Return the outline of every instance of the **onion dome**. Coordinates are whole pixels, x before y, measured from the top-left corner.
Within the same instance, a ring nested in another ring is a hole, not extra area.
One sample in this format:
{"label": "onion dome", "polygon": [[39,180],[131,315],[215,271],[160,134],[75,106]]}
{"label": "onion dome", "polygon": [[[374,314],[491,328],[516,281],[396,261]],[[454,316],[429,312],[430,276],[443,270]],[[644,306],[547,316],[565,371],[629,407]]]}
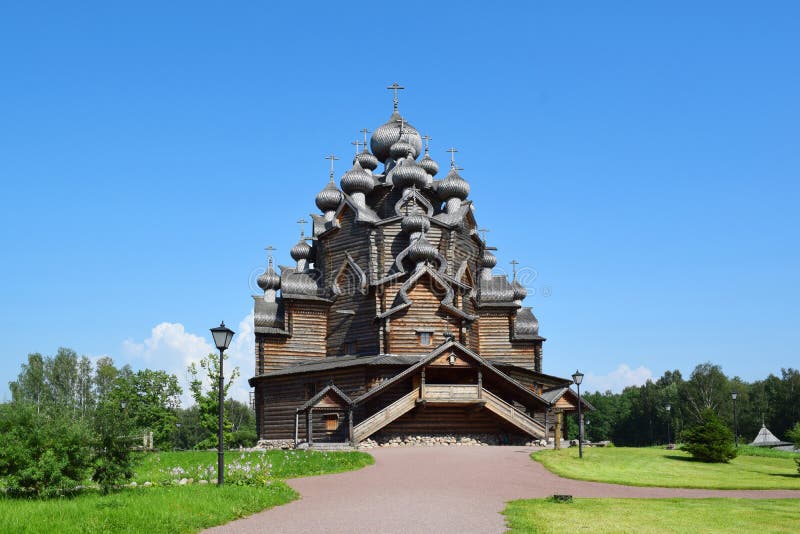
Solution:
{"label": "onion dome", "polygon": [[430,262],[437,258],[438,252],[437,248],[427,241],[427,240],[424,236],[415,241],[409,248],[409,252],[408,256],[413,262],[418,263],[424,261]]}
{"label": "onion dome", "polygon": [[497,263],[497,258],[488,250],[484,248],[483,254],[481,260],[482,267],[491,269],[495,267]]}
{"label": "onion dome", "polygon": [[342,193],[336,186],[332,180],[316,195],[315,201],[317,206],[321,211],[326,212],[334,210],[338,207],[342,199]]}
{"label": "onion dome", "polygon": [[420,167],[410,158],[406,158],[399,163],[392,171],[391,176],[393,185],[402,189],[409,187],[415,186],[420,189],[426,186],[428,178],[424,170]]}
{"label": "onion dome", "polygon": [[311,254],[311,248],[306,242],[304,237],[302,237],[295,246],[294,245],[290,251],[291,257],[296,261],[305,260],[309,258]]}
{"label": "onion dome", "polygon": [[372,152],[380,162],[385,162],[390,154],[390,149],[392,145],[401,140],[410,144],[414,147],[415,154],[420,154],[422,151],[422,140],[420,135],[415,128],[403,120],[399,113],[396,110],[391,116],[388,122],[376,129],[373,133],[370,140],[370,147]]}
{"label": "onion dome", "polygon": [[401,140],[393,144],[390,148],[390,155],[392,159],[397,160],[409,156],[415,159],[417,153],[412,145],[406,142]]}
{"label": "onion dome", "polygon": [[354,159],[354,164],[357,160],[361,167],[370,171],[374,171],[379,165],[378,159],[365,148],[363,151],[357,154]]}
{"label": "onion dome", "polygon": [[424,169],[427,174],[434,176],[438,173],[439,167],[437,163],[426,153],[422,159],[417,164]]}
{"label": "onion dome", "polygon": [[447,176],[442,180],[438,184],[437,190],[440,198],[443,200],[447,200],[451,198],[458,198],[463,200],[469,195],[470,187],[468,183],[462,178],[460,176],[455,169],[451,169]]}
{"label": "onion dome", "polygon": [[410,234],[421,232],[426,232],[430,227],[430,222],[427,216],[420,214],[413,214],[405,216],[402,220],[401,227],[405,233]]}
{"label": "onion dome", "polygon": [[273,269],[271,258],[270,259],[269,266],[265,272],[258,277],[257,282],[258,286],[264,291],[271,290],[276,290],[280,289],[280,277]]}
{"label": "onion dome", "polygon": [[357,192],[367,193],[371,192],[374,187],[374,179],[370,174],[362,168],[358,161],[356,161],[352,168],[344,174],[340,181],[341,186],[345,193],[350,194]]}
{"label": "onion dome", "polygon": [[527,295],[527,289],[515,279],[512,281],[513,295],[513,301],[520,301],[524,299]]}

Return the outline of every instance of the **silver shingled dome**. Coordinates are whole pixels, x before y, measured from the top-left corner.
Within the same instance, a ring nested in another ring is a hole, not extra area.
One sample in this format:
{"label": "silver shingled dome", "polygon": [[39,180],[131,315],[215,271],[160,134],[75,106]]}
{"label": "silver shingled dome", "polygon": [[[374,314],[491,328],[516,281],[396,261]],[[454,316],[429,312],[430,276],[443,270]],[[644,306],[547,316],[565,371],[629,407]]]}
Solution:
{"label": "silver shingled dome", "polygon": [[390,157],[395,160],[398,160],[405,157],[409,156],[413,158],[416,158],[417,153],[412,145],[404,141],[399,141],[390,146]]}
{"label": "silver shingled dome", "polygon": [[376,129],[373,133],[370,140],[370,147],[372,152],[380,162],[385,162],[390,155],[390,149],[392,145],[401,140],[410,144],[414,147],[416,155],[422,153],[422,140],[420,135],[416,129],[407,122],[403,122],[402,127],[402,137],[401,134],[401,116],[396,110],[391,116],[388,122]]}
{"label": "silver shingled dome", "polygon": [[436,257],[438,253],[437,248],[427,241],[427,240],[424,236],[415,241],[415,242],[409,249],[408,257],[414,262],[417,263],[423,261],[432,262]]}
{"label": "silver shingled dome", "polygon": [[377,158],[365,149],[361,152],[355,155],[354,164],[357,160],[363,169],[367,169],[373,171],[377,168],[379,163]]}
{"label": "silver shingled dome", "polygon": [[481,263],[484,268],[494,268],[497,263],[497,258],[488,250],[484,249]]}
{"label": "silver shingled dome", "polygon": [[391,178],[394,186],[403,189],[414,186],[420,189],[424,187],[427,183],[428,178],[424,170],[419,166],[410,158],[405,158],[398,163],[391,172]]}
{"label": "silver shingled dome", "polygon": [[412,214],[404,217],[401,223],[401,227],[404,232],[408,234],[412,234],[418,232],[426,232],[430,227],[430,222],[426,216],[421,214]]}
{"label": "silver shingled dome", "polygon": [[512,287],[514,292],[513,300],[517,301],[518,300],[523,300],[527,295],[527,289],[515,279],[512,283]]}
{"label": "silver shingled dome", "polygon": [[445,201],[451,198],[458,198],[462,200],[466,199],[470,192],[470,185],[462,178],[460,176],[455,169],[451,169],[447,176],[438,183],[437,190],[440,199],[445,200]]}
{"label": "silver shingled dome", "polygon": [[426,153],[422,159],[417,164],[424,169],[426,173],[431,176],[435,176],[439,171],[439,167],[437,163]]}
{"label": "silver shingled dome", "polygon": [[295,246],[294,245],[290,251],[291,257],[296,261],[303,259],[308,259],[311,254],[311,247],[307,243],[304,238],[301,238]]}
{"label": "silver shingled dome", "polygon": [[370,174],[362,168],[357,160],[352,168],[345,173],[340,181],[341,188],[345,193],[350,194],[357,192],[362,192],[366,194],[370,193],[374,187],[374,179]]}
{"label": "silver shingled dome", "polygon": [[280,277],[274,270],[271,261],[266,271],[259,276],[257,280],[257,283],[260,288],[265,291],[269,289],[276,290],[280,289]]}
{"label": "silver shingled dome", "polygon": [[338,207],[342,199],[342,193],[331,180],[316,196],[315,201],[317,206],[321,211],[326,212],[334,210]]}

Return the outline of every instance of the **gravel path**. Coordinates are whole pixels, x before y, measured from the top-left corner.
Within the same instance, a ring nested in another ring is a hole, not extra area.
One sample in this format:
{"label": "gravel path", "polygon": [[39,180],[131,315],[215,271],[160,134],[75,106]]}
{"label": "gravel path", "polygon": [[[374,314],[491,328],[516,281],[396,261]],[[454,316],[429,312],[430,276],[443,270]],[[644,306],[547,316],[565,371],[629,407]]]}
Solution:
{"label": "gravel path", "polygon": [[288,480],[289,484],[302,495],[301,499],[207,531],[218,533],[289,533],[293,534],[342,533],[501,533],[505,531],[505,521],[501,513],[507,501],[522,498],[540,498],[556,494],[569,494],[576,497],[691,498],[719,497],[762,498],[800,498],[800,490],[712,490],[635,487],[564,479],[549,472],[540,464],[529,459],[532,448],[507,446],[503,447],[467,447],[383,448],[370,450],[376,460],[376,464],[354,472]]}

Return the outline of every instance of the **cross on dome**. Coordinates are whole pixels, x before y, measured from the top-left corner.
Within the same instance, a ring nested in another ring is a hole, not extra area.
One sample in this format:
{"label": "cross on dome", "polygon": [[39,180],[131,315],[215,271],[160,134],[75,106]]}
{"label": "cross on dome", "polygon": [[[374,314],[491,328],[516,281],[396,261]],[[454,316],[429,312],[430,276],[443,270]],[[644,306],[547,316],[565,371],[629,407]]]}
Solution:
{"label": "cross on dome", "polygon": [[392,90],[394,93],[394,100],[393,98],[394,110],[397,111],[398,109],[399,100],[398,97],[398,91],[400,90],[404,90],[405,88],[401,86],[396,82],[395,81],[392,85],[387,87],[387,89]]}
{"label": "cross on dome", "polygon": [[478,230],[482,235],[482,239],[485,245],[486,241],[486,233],[490,231],[491,230],[484,228],[482,228]]}
{"label": "cross on dome", "polygon": [[456,148],[452,147],[450,148],[445,151],[451,153],[451,168],[455,168],[455,161],[454,157],[455,155],[458,151]]}
{"label": "cross on dome", "polygon": [[367,134],[372,132],[366,128],[364,128],[359,131],[364,134],[364,141],[363,145],[365,150],[366,150],[367,144]]}
{"label": "cross on dome", "polygon": [[341,159],[332,154],[329,155],[324,158],[330,160],[330,181],[333,182],[334,180],[334,163],[335,161]]}
{"label": "cross on dome", "polygon": [[305,236],[304,231],[304,226],[308,221],[302,218],[296,221],[300,226],[300,237],[302,240]]}
{"label": "cross on dome", "polygon": [[516,278],[516,273],[517,275],[516,267],[519,263],[518,261],[514,260],[513,260],[509,263],[512,265],[513,277],[514,281]]}
{"label": "cross on dome", "polygon": [[355,153],[357,154],[359,153],[359,149],[361,145],[361,142],[358,140],[350,142],[352,146],[353,144],[356,148]]}
{"label": "cross on dome", "polygon": [[268,253],[268,261],[270,266],[272,266],[273,262],[273,252],[277,249],[271,245],[265,247],[265,249]]}
{"label": "cross on dome", "polygon": [[425,142],[425,153],[428,154],[429,150],[429,141],[433,139],[430,136],[426,135],[421,137]]}

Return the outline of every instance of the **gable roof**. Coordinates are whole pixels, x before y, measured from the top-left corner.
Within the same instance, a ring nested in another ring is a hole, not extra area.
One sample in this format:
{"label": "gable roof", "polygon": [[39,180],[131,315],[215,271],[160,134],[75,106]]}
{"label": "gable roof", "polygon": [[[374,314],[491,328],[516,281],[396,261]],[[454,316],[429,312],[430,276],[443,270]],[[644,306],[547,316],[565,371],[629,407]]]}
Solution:
{"label": "gable roof", "polygon": [[402,285],[397,294],[395,302],[400,302],[377,316],[380,319],[388,317],[411,306],[414,302],[407,293],[421,279],[423,275],[428,275],[430,279],[442,285],[445,289],[445,296],[440,302],[440,306],[448,313],[469,321],[474,321],[477,317],[469,314],[458,308],[453,305],[455,293],[452,286],[457,286],[464,289],[470,289],[468,286],[437,270],[435,270],[426,264],[417,269]]}
{"label": "gable roof", "polygon": [[[554,388],[543,392],[542,397],[548,401],[551,405],[555,405],[563,396],[570,396],[575,403],[578,399],[577,393],[573,391],[570,387],[560,387],[558,388]],[[596,409],[581,395],[581,405],[588,410],[593,411]]]}
{"label": "gable roof", "polygon": [[481,366],[506,382],[523,394],[549,406],[549,402],[520,383],[498,369],[488,361],[466,347],[455,341],[449,341],[444,343],[425,356],[418,362],[399,373],[390,379],[371,389],[354,400],[352,404],[357,405],[401,380],[411,375],[417,370],[426,365],[448,350],[454,348],[473,359]]}
{"label": "gable roof", "polygon": [[317,404],[326,395],[331,392],[335,394],[349,406],[353,404],[353,401],[343,392],[333,384],[329,384],[295,411],[299,412],[303,412]]}

